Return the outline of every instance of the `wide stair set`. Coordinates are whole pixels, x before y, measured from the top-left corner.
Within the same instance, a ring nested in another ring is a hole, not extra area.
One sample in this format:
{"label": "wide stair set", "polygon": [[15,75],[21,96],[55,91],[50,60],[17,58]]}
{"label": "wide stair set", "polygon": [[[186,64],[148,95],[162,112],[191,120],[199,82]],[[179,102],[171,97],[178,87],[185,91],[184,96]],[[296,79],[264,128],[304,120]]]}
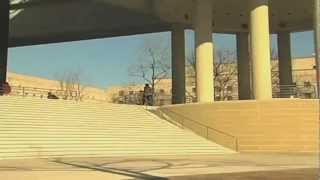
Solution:
{"label": "wide stair set", "polygon": [[196,135],[190,131],[177,127],[145,110],[142,106],[119,105],[115,104],[101,103],[77,102],[61,100],[53,100],[30,98],[0,96],[0,159],[35,158],[76,157],[123,157],[154,156],[161,155],[168,156],[191,155],[208,155],[234,153],[230,150]]}

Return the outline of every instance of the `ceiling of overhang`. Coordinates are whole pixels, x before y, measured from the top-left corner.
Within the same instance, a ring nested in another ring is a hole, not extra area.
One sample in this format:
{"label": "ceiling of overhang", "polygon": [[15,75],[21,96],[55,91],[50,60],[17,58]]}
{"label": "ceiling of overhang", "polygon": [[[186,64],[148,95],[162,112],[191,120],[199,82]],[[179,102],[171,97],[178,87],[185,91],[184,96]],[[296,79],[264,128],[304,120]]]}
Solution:
{"label": "ceiling of overhang", "polygon": [[[194,5],[194,0],[100,0],[98,1],[105,2],[144,13],[149,13],[158,17],[162,20],[169,23],[180,23],[192,28],[192,13]],[[300,31],[312,29],[313,9],[313,0],[269,0],[270,4],[270,25],[271,31],[275,32],[281,30]],[[212,0],[214,18],[213,23],[213,31],[218,32],[225,32],[246,31],[249,23],[249,0]]]}
{"label": "ceiling of overhang", "polygon": [[[28,6],[11,20],[10,27],[10,45],[13,46],[33,44],[65,41],[124,35],[170,30],[170,24],[178,23],[183,25],[188,28],[192,28],[192,20],[193,0],[28,0],[35,4]],[[270,24],[271,32],[275,32],[284,30],[297,31],[311,30],[313,20],[313,0],[270,0]],[[213,32],[219,32],[230,33],[248,30],[249,18],[248,0],[212,0],[214,17],[213,24]]]}
{"label": "ceiling of overhang", "polygon": [[55,0],[55,3],[51,0],[35,0],[29,1],[30,5],[29,5],[10,20],[10,35],[9,46],[15,46],[30,45],[37,44],[68,41],[116,36],[144,33],[169,30],[169,26],[158,18],[139,13],[126,8],[121,7],[106,3],[102,3],[94,0],[88,1],[90,0]]}

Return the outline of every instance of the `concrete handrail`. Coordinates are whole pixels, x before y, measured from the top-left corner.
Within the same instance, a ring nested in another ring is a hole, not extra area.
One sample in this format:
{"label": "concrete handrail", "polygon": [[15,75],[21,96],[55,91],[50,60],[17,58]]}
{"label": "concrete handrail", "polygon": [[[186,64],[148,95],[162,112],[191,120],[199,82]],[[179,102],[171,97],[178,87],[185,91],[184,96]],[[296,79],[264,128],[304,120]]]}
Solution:
{"label": "concrete handrail", "polygon": [[[237,152],[238,150],[238,138],[235,136],[223,131],[213,128],[201,123],[194,120],[186,116],[176,112],[169,109],[166,109],[166,111],[167,111],[178,116],[184,117],[183,118],[182,120],[178,120],[181,126],[184,127],[190,128],[185,125],[185,120],[191,121],[192,122],[196,124],[205,128],[206,130],[206,138],[209,139],[209,130],[213,131],[226,136],[233,139],[234,143],[234,148]],[[161,109],[158,110],[162,113]]]}

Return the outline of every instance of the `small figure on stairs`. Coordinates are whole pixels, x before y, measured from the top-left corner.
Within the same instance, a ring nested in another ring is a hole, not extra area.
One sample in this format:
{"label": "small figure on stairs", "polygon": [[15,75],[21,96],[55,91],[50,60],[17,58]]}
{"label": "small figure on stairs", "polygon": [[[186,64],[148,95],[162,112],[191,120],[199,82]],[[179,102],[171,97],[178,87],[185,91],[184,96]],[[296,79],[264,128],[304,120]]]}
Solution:
{"label": "small figure on stairs", "polygon": [[143,95],[143,104],[151,106],[153,105],[153,91],[151,87],[150,88],[149,84],[145,84]]}

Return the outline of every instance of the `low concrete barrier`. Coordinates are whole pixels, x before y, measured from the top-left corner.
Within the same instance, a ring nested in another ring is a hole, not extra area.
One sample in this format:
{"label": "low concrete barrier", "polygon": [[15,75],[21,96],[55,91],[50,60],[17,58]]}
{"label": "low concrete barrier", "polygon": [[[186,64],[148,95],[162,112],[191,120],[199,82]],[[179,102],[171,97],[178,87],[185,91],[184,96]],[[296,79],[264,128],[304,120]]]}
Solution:
{"label": "low concrete barrier", "polygon": [[313,153],[318,151],[319,137],[319,100],[285,99],[274,99],[263,101],[241,101],[219,102],[208,104],[198,104],[178,105],[161,107],[159,110],[171,119],[205,137],[227,147],[232,148],[241,152],[287,152],[285,153],[309,152]]}

